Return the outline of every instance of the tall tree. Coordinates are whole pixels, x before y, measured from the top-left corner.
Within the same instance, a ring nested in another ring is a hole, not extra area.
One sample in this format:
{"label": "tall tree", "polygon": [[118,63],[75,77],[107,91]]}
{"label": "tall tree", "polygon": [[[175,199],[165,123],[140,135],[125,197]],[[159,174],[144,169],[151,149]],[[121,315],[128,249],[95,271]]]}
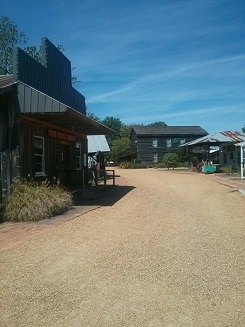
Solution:
{"label": "tall tree", "polygon": [[111,145],[113,140],[118,139],[120,136],[120,128],[124,126],[124,125],[120,119],[111,116],[107,116],[100,122],[104,125],[110,128],[115,131],[114,132],[113,135],[111,135],[107,138],[109,143],[109,145]]}
{"label": "tall tree", "polygon": [[131,148],[131,144],[129,138],[125,137],[123,137],[121,138],[115,139],[112,143],[112,156],[115,163],[119,163],[120,161],[120,157],[124,155],[128,155],[130,152]]}
{"label": "tall tree", "polygon": [[245,124],[243,128],[242,127],[242,132],[245,133]]}
{"label": "tall tree", "polygon": [[28,40],[28,39],[24,33],[19,31],[17,25],[13,22],[7,17],[3,15],[0,19],[0,74],[2,75],[11,74],[13,70],[12,56],[13,47],[17,45],[26,45]]}

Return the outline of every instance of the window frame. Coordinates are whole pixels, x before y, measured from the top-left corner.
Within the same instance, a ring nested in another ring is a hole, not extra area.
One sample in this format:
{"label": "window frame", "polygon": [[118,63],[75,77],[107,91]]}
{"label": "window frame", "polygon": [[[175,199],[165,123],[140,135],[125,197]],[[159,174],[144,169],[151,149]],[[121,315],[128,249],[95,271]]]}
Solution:
{"label": "window frame", "polygon": [[157,138],[153,138],[152,141],[152,147],[154,147],[154,148],[158,146],[158,139]]}
{"label": "window frame", "polygon": [[[82,170],[82,148],[81,143],[76,143],[76,170]],[[78,148],[79,150],[79,156],[78,153]]]}
{"label": "window frame", "polygon": [[154,153],[153,156],[153,163],[158,163],[158,153]]}
{"label": "window frame", "polygon": [[169,138],[166,140],[167,144],[167,148],[171,148],[172,146],[172,140],[173,139]]}
{"label": "window frame", "polygon": [[180,145],[182,145],[186,143],[186,139],[185,138],[181,138],[180,141]]}
{"label": "window frame", "polygon": [[[44,176],[45,174],[45,146],[44,137],[36,135],[34,135],[34,169],[34,176]],[[36,153],[35,149],[37,149],[37,147],[35,145],[35,139],[41,140],[42,142],[42,154],[38,153]],[[36,170],[36,166],[38,165],[41,165],[41,170],[39,171]],[[35,159],[40,158],[41,158],[41,161],[39,162],[40,161]]]}

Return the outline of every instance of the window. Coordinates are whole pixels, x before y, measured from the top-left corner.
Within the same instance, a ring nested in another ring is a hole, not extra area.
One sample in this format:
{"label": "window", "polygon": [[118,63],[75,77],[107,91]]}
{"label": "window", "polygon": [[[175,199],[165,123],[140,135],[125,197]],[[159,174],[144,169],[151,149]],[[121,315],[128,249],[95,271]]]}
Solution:
{"label": "window", "polygon": [[44,175],[45,173],[45,164],[44,145],[44,138],[42,137],[34,136],[34,163],[35,175],[37,176]]}
{"label": "window", "polygon": [[156,163],[158,162],[158,154],[153,154],[153,162]]}
{"label": "window", "polygon": [[185,138],[181,138],[183,139],[180,139],[180,145],[182,145],[186,143]]}
{"label": "window", "polygon": [[77,170],[81,170],[82,166],[82,159],[81,148],[81,144],[77,143],[76,144],[76,168]]}
{"label": "window", "polygon": [[152,141],[152,145],[153,147],[157,147],[158,145],[158,139],[156,138],[155,137]]}
{"label": "window", "polygon": [[171,139],[167,139],[167,147],[171,147]]}

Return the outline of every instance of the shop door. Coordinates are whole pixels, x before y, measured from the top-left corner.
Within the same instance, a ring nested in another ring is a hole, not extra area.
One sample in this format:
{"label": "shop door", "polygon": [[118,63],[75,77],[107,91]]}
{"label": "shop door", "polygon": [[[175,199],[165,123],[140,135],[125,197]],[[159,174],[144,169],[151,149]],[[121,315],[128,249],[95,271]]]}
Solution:
{"label": "shop door", "polygon": [[57,176],[59,180],[62,185],[68,185],[69,183],[69,145],[63,144],[57,144],[56,147],[56,166]]}

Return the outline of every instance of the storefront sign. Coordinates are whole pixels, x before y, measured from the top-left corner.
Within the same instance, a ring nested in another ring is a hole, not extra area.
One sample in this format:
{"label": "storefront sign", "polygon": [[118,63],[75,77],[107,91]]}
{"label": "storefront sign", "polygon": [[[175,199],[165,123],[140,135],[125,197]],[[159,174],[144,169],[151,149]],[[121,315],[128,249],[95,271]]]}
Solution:
{"label": "storefront sign", "polygon": [[67,133],[60,132],[53,130],[48,130],[48,136],[60,139],[62,140],[71,141],[75,142],[76,141],[76,137],[74,135],[66,134]]}

